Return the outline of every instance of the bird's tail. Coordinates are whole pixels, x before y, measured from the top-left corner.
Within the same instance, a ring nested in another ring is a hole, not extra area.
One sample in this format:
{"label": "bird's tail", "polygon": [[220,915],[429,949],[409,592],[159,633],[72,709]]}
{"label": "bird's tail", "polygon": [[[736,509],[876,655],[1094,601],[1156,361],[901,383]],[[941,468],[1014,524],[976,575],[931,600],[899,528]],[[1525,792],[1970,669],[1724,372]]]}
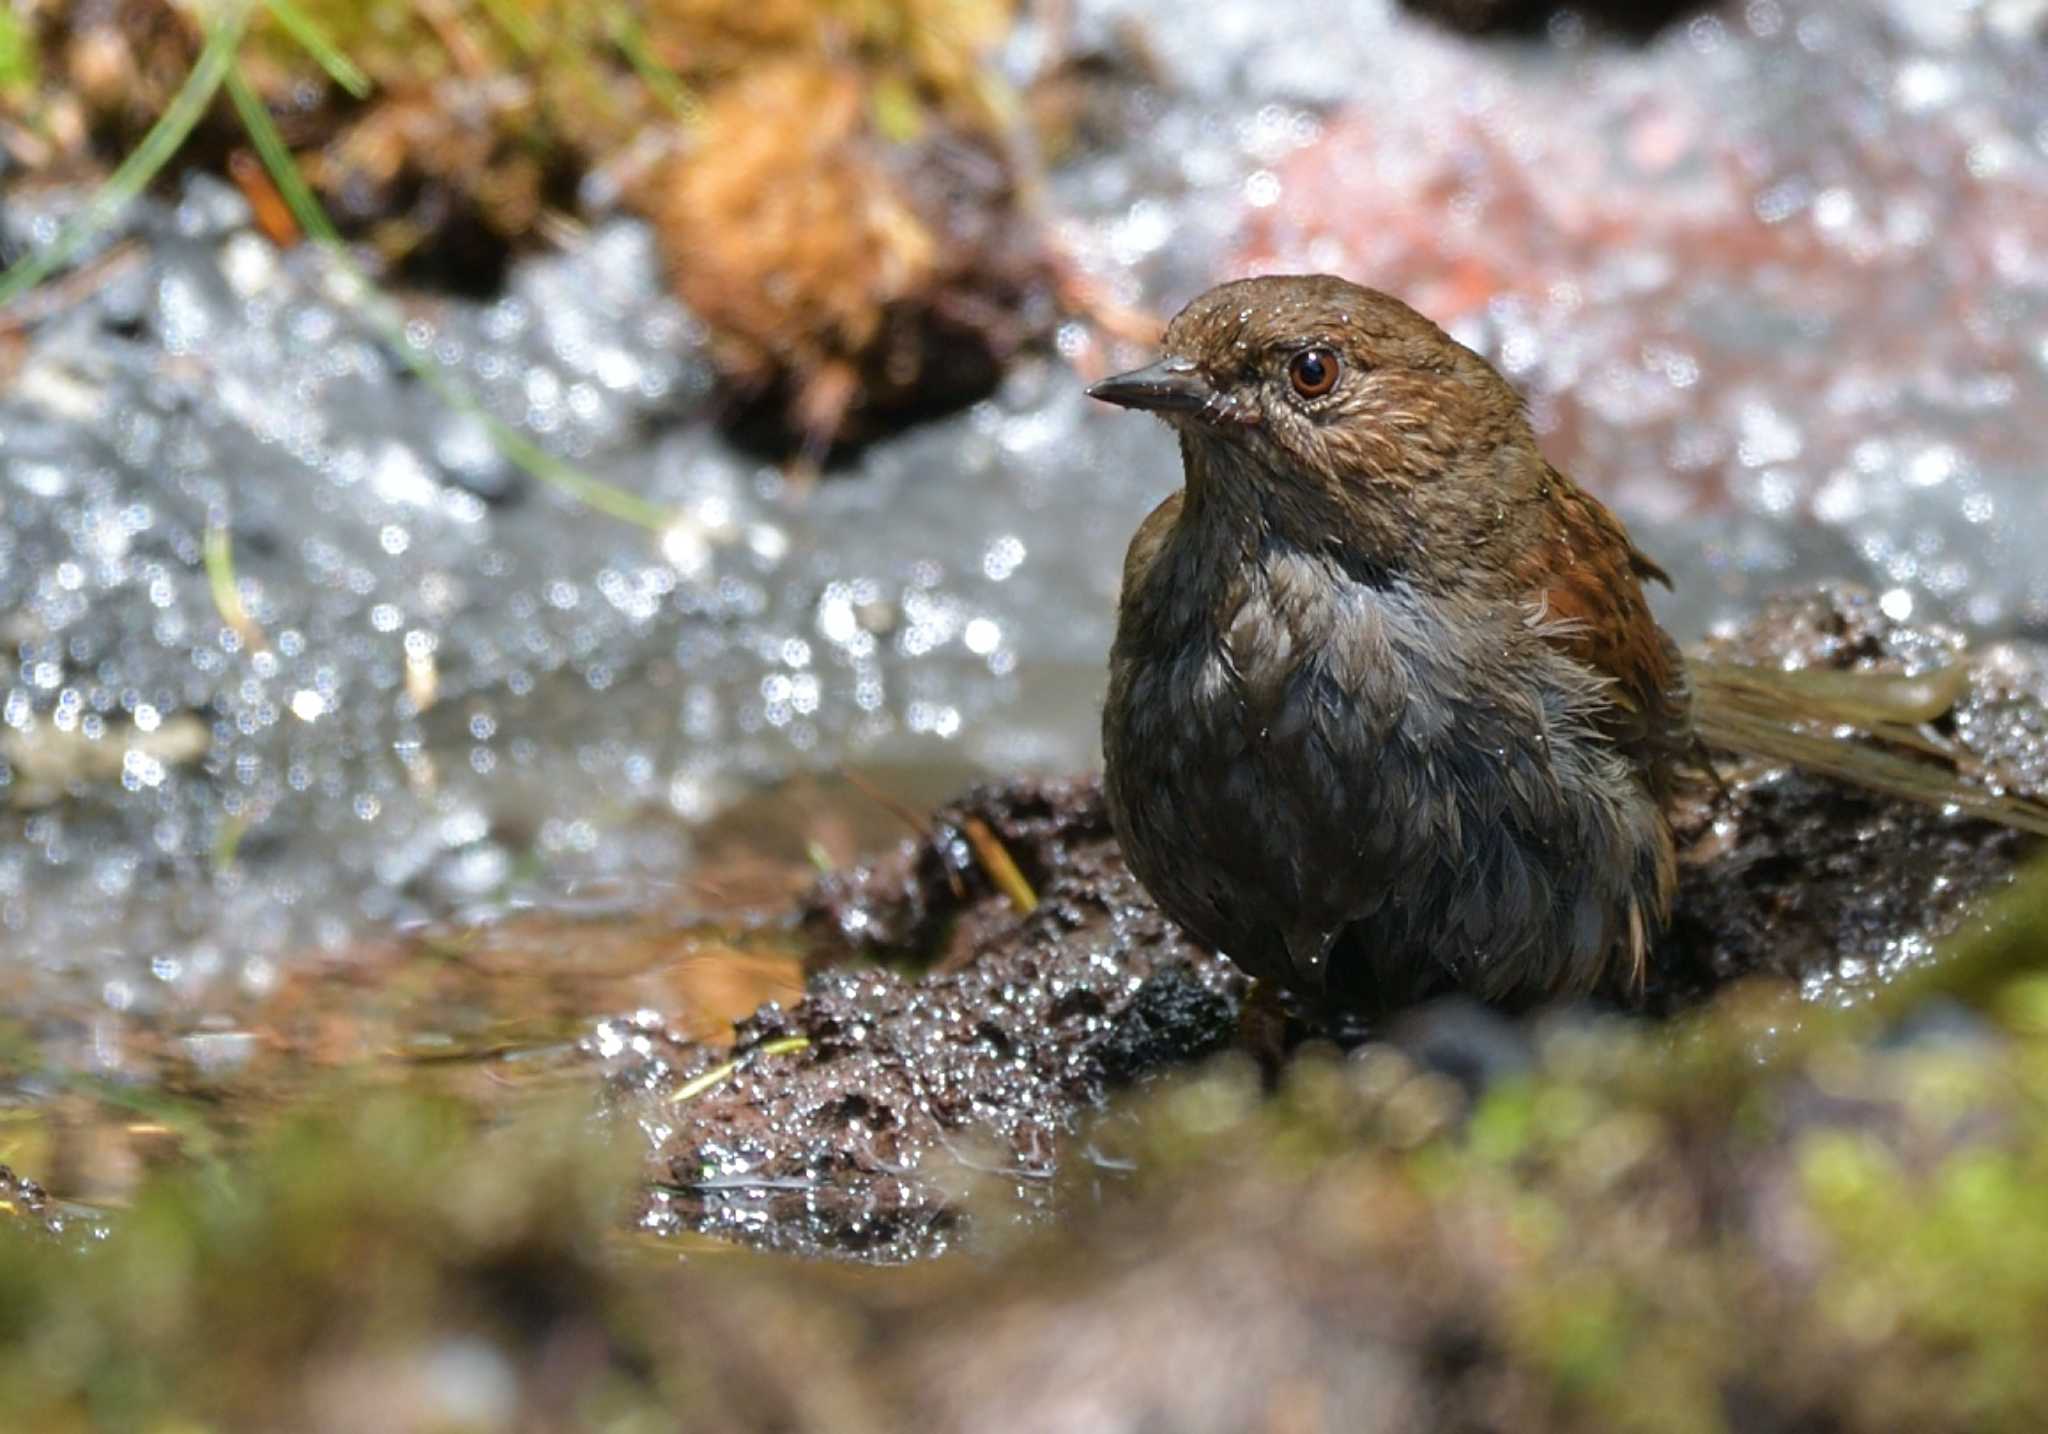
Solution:
{"label": "bird's tail", "polygon": [[2025,831],[2048,835],[2048,802],[2037,792],[2013,790],[1993,762],[1937,731],[1934,724],[1955,708],[1969,687],[1969,675],[1961,663],[1921,676],[1837,669],[1778,670],[1694,659],[1687,665],[1694,692],[1696,731],[1709,748],[1781,762],[1880,794],[1966,814]]}

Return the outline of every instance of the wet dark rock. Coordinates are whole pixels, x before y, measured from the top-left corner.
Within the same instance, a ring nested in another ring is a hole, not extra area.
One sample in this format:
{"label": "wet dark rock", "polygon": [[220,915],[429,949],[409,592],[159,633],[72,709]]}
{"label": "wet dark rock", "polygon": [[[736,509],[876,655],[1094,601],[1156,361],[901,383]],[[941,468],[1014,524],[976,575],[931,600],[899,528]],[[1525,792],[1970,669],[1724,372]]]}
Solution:
{"label": "wet dark rock", "polygon": [[[1843,1001],[1865,996],[1931,955],[1932,942],[1952,929],[1972,899],[2004,883],[2034,842],[2020,833],[1907,803],[1873,797],[1786,769],[1723,761],[1720,769],[1731,795],[1696,792],[1677,815],[1682,872],[1673,928],[1653,966],[1651,1008],[1671,1011],[1740,976],[1768,976],[1793,981],[1809,996]],[[2048,679],[2039,650],[2003,643],[1972,652],[1953,630],[1889,620],[1866,591],[1837,588],[1777,599],[1742,630],[1708,644],[1716,657],[1759,664],[1921,672],[1958,660],[1969,663],[1973,684],[1942,726],[1944,735],[1987,765],[2014,791],[2048,791],[2048,748],[2041,731]]]}
{"label": "wet dark rock", "polygon": [[36,1182],[17,1175],[8,1165],[0,1164],[0,1200],[5,1200],[14,1214],[40,1218],[47,1207],[47,1195]]}
{"label": "wet dark rock", "polygon": [[1118,1016],[1109,1038],[1103,1044],[1100,1057],[1105,1078],[1113,1084],[1125,1084],[1170,1066],[1184,1066],[1228,1047],[1236,1034],[1239,1003],[1191,968],[1175,965],[1150,976]]}
{"label": "wet dark rock", "polygon": [[1033,781],[985,786],[932,813],[929,839],[905,843],[886,860],[822,876],[803,906],[800,925],[812,945],[814,969],[833,966],[855,958],[895,957],[943,964],[946,953],[962,947],[955,929],[965,917],[1002,921],[1008,903],[989,900],[995,889],[976,861],[965,827],[971,819],[985,823],[1035,890],[1045,891],[1055,878],[1104,855],[1122,870],[1099,789],[1092,779],[1064,781]]}
{"label": "wet dark rock", "polygon": [[[642,1117],[658,1134],[659,1192],[646,1217],[657,1229],[673,1222],[750,1234],[767,1229],[771,1243],[883,1258],[930,1250],[961,1177],[990,1177],[1028,1190],[1053,1176],[1059,1142],[1111,1087],[1164,1062],[1216,1048],[1233,1024],[1246,981],[1224,960],[1189,943],[1152,905],[1122,864],[1093,782],[1025,782],[982,789],[934,814],[932,834],[873,867],[824,879],[807,903],[803,922],[841,957],[884,956],[932,961],[920,979],[871,965],[819,970],[794,1008],[767,1007],[738,1027],[735,1052],[685,1047],[657,1069],[628,1067],[659,1117]],[[964,830],[970,819],[987,824],[1038,893],[1038,907],[1022,919],[975,865]],[[732,1075],[680,1101],[674,1093],[731,1058]],[[796,1231],[779,1221],[800,1203]]]}
{"label": "wet dark rock", "polygon": [[0,1217],[8,1226],[32,1230],[54,1236],[64,1234],[66,1220],[53,1205],[43,1187],[34,1181],[18,1175],[8,1165],[0,1164]]}
{"label": "wet dark rock", "polygon": [[[1124,867],[1093,781],[1021,781],[982,788],[932,814],[930,834],[875,864],[821,879],[798,917],[819,953],[805,998],[792,1007],[769,1006],[739,1025],[733,1050],[680,1046],[620,1072],[651,1106],[662,1192],[647,1213],[651,1226],[715,1228],[790,1248],[895,1258],[950,1243],[961,1176],[992,1178],[1042,1202],[1065,1138],[1112,1087],[1232,1043],[1247,983],[1226,961],[1191,944],[1158,912]],[[1864,795],[1786,771],[1723,763],[1728,791],[1694,793],[1678,815],[1685,870],[1674,927],[1654,961],[1649,1008],[1658,1015],[1691,1006],[1740,977],[1787,981],[1810,999],[1855,1000],[1925,961],[1977,896],[2006,883],[2029,840],[1986,823]],[[1951,737],[2017,788],[2041,789],[2048,757],[2037,729],[2048,685],[2038,654],[2006,645],[1970,654],[1955,634],[1893,622],[1858,591],[1832,590],[1782,600],[1715,647],[1727,659],[1920,670],[1956,659],[1970,662],[1975,685],[1947,720]],[[1531,1063],[1531,1027],[1455,1000],[1416,1010],[1383,1035],[1426,1073],[1475,1093]],[[1037,910],[1021,918],[978,865],[967,831],[977,820],[999,839],[1041,898]]]}

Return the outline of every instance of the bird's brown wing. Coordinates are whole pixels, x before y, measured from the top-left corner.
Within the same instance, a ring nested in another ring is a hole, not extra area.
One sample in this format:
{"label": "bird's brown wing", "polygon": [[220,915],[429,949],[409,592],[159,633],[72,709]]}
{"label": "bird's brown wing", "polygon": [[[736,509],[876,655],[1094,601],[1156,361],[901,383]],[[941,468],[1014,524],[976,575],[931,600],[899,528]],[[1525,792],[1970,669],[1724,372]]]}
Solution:
{"label": "bird's brown wing", "polygon": [[1526,600],[1551,640],[1611,682],[1612,710],[1602,725],[1618,746],[1640,760],[1661,797],[1676,765],[1691,754],[1691,698],[1679,650],[1651,614],[1642,587],[1646,579],[1670,584],[1664,570],[1636,549],[1620,522],[1600,503],[1553,470],[1547,521],[1538,540],[1526,548]]}
{"label": "bird's brown wing", "polygon": [[[1786,762],[1886,796],[1962,811],[2021,830],[2048,834],[2048,797],[2014,789],[1990,761],[1951,741],[1928,738],[1925,724],[1952,707],[1968,684],[1965,670],[1903,678],[1895,674],[1859,671],[1787,672],[1708,662],[1700,665],[1696,702],[1693,675],[1670,638],[1651,620],[1642,589],[1644,579],[1669,582],[1660,567],[1636,550],[1618,521],[1599,503],[1553,472],[1554,518],[1542,543],[1533,544],[1525,589],[1549,639],[1610,680],[1613,706],[1602,726],[1642,768],[1657,799],[1664,800],[1679,770],[1709,767],[1707,748]],[[1859,726],[1864,736],[1845,739],[1832,728]]]}

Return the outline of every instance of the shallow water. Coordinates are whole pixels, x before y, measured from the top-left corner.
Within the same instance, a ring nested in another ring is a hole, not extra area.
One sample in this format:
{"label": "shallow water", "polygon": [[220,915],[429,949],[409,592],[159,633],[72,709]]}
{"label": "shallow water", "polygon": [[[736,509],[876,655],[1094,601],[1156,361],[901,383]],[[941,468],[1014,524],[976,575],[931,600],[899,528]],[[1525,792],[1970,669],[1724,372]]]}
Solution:
{"label": "shallow water", "polygon": [[[181,202],[134,215],[141,254],[80,307],[38,328],[0,412],[0,824],[0,909],[17,997],[196,1012],[385,924],[528,903],[634,907],[656,898],[693,860],[693,826],[801,768],[1069,769],[1089,764],[1121,546],[1143,511],[1175,484],[1175,454],[1159,427],[1089,406],[1061,356],[1026,360],[988,403],[872,448],[850,472],[798,491],[711,431],[697,331],[663,295],[646,231],[615,219],[577,253],[526,260],[495,302],[411,298],[405,339],[537,441],[677,514],[659,535],[583,510],[499,460],[480,427],[409,378],[314,255],[274,251],[226,189],[194,179]],[[1167,312],[1211,279],[1257,267],[1329,266],[1407,294],[1494,357],[1529,391],[1554,458],[1615,503],[1681,584],[1664,615],[1689,636],[1779,586],[1827,574],[1870,581],[1893,610],[2048,634],[2048,487],[2041,474],[2048,367],[2048,62],[2038,4],[1847,9],[1754,1],[1639,48],[1606,46],[1565,25],[1530,45],[1475,44],[1383,7],[1083,0],[1069,45],[1119,47],[1137,26],[1159,75],[1118,98],[1122,139],[1063,161],[1052,186],[1067,242],[1120,299]],[[202,561],[209,526],[230,534],[245,631],[226,625]],[[1116,361],[1075,324],[1058,346],[1084,370]],[[9,209],[12,237],[47,237],[53,209]],[[1021,76],[1054,41],[1027,28],[1009,56]]]}

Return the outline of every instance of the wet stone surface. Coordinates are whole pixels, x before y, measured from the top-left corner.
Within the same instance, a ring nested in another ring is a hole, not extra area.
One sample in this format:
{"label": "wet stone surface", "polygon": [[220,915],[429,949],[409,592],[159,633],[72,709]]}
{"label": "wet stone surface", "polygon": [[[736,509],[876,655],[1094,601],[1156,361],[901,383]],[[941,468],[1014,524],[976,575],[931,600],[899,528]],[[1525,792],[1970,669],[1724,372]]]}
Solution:
{"label": "wet stone surface", "polygon": [[[1733,791],[1731,804],[1698,793],[1677,815],[1682,867],[1674,924],[1656,968],[1652,1008],[1671,1010],[1738,976],[1763,975],[1794,981],[1809,999],[1857,1001],[1932,954],[1934,938],[1953,928],[1971,899],[2006,880],[2034,842],[2022,833],[1859,792],[1796,771],[1722,761],[1721,774]],[[1963,699],[1936,728],[2017,792],[2048,792],[2048,672],[2041,647],[2003,642],[1972,650],[1953,629],[1892,621],[1867,591],[1836,589],[1776,600],[1752,622],[1707,644],[1714,656],[1755,664],[1921,672],[1965,661],[1972,679]]]}
{"label": "wet stone surface", "polygon": [[6,1164],[0,1164],[0,1221],[11,1228],[32,1230],[49,1237],[63,1237],[73,1225],[39,1183],[18,1174]]}
{"label": "wet stone surface", "polygon": [[[932,834],[878,864],[822,879],[799,916],[847,962],[931,960],[923,975],[861,963],[821,969],[794,1007],[769,1006],[739,1025],[734,1049],[684,1045],[615,1022],[598,1032],[620,1097],[648,1134],[659,1188],[642,1214],[647,1229],[706,1228],[788,1249],[889,1259],[944,1250],[963,1236],[957,1221],[968,1193],[1007,1186],[1023,1213],[1051,1208],[1051,1183],[1084,1116],[1112,1087],[1231,1047],[1246,984],[1227,963],[1185,941],[1151,904],[1121,864],[1093,783],[1018,783],[983,788],[934,814]],[[1724,763],[1728,794],[1699,793],[1677,815],[1686,868],[1673,929],[1654,959],[1649,1010],[1669,1015],[1746,976],[1788,984],[1810,1000],[1855,1001],[1926,960],[1976,897],[2007,882],[2031,838],[1780,770]],[[1998,754],[2012,789],[2048,790],[2040,737],[2048,679],[2038,650],[2006,644],[1971,654],[1952,633],[1893,622],[1861,591],[1836,590],[1785,599],[1714,645],[1720,655],[1752,661],[1916,669],[1963,657],[1974,683],[1950,720],[1956,739],[1981,754]],[[1469,1092],[1530,1065],[1529,1025],[1451,1000],[1409,1014],[1378,1035],[1424,1069]],[[1038,910],[1021,919],[979,872],[961,830],[977,817],[1001,838],[1042,897]],[[730,1060],[737,1068],[707,1089],[691,1085]]]}
{"label": "wet stone surface", "polygon": [[[657,1152],[659,1188],[642,1217],[647,1228],[706,1227],[791,1248],[893,1258],[945,1249],[962,1182],[1013,1185],[1027,1208],[1039,1203],[1077,1119],[1114,1086],[1226,1046],[1246,982],[1226,961],[1187,942],[1155,908],[1122,865],[1094,783],[1019,783],[981,789],[933,815],[934,834],[873,867],[822,881],[805,907],[804,922],[835,933],[847,959],[939,953],[922,977],[864,963],[816,973],[803,1000],[788,1010],[772,1005],[738,1025],[735,1049],[672,1046],[647,1032],[637,1041],[601,1028],[597,1047],[621,1049],[619,1080]],[[1038,892],[1039,906],[1022,919],[972,863],[959,829],[970,818],[987,823]],[[691,1081],[733,1059],[732,1075],[693,1095]],[[768,1054],[799,1037],[802,1050]]]}

